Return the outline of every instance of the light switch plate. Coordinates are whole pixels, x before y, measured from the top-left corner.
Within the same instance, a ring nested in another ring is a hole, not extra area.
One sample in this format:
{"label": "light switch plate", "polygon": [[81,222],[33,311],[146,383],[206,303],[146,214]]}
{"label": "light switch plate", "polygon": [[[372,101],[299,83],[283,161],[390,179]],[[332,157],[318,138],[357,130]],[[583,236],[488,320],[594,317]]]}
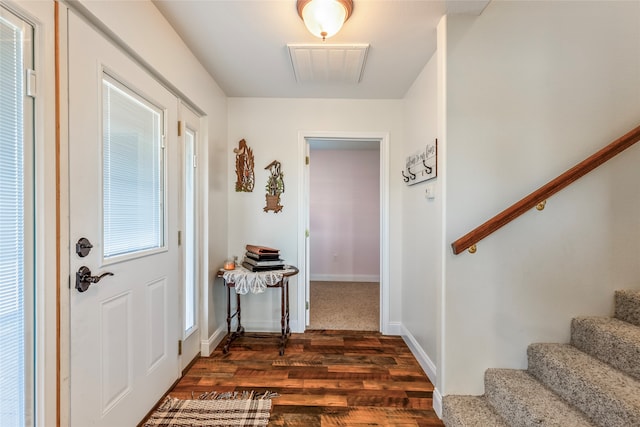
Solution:
{"label": "light switch plate", "polygon": [[435,199],[435,186],[433,184],[427,185],[425,192],[427,200],[431,200]]}

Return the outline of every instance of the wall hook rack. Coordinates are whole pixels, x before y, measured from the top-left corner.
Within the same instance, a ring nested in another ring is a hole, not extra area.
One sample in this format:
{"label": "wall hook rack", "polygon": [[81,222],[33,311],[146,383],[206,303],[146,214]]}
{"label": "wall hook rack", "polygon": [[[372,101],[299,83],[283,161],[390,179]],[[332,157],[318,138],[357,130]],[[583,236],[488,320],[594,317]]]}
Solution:
{"label": "wall hook rack", "polygon": [[437,176],[437,139],[432,143],[428,143],[424,149],[418,151],[411,155],[406,157],[406,162],[405,169],[402,173],[403,179],[406,184],[411,185],[432,179]]}
{"label": "wall hook rack", "polygon": [[433,169],[432,167],[427,165],[426,160],[427,159],[423,159],[422,162],[425,170],[428,175],[432,173]]}

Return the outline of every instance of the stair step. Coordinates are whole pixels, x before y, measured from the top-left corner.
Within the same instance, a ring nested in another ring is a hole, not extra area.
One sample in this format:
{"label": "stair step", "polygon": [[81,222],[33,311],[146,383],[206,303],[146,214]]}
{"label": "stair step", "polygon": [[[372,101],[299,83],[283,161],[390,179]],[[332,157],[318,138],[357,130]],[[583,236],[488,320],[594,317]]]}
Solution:
{"label": "stair step", "polygon": [[615,292],[615,317],[619,319],[640,327],[640,291],[626,290],[619,290]]}
{"label": "stair step", "polygon": [[635,379],[612,367],[567,344],[531,344],[528,348],[528,372],[556,393],[582,411],[596,424],[603,427],[619,427],[640,426],[640,381]]}
{"label": "stair step", "polygon": [[525,371],[510,369],[488,369],[485,373],[485,395],[488,401],[499,415],[512,427],[596,427],[585,415],[571,406],[564,400]]}
{"label": "stair step", "polygon": [[588,317],[579,317],[572,320],[571,329],[571,344],[580,350],[622,371],[635,378],[640,380],[640,327],[631,324],[614,318]]}
{"label": "stair step", "polygon": [[499,415],[494,410],[483,396],[472,396],[450,395],[443,398],[443,403],[442,420],[447,427],[509,427]]}

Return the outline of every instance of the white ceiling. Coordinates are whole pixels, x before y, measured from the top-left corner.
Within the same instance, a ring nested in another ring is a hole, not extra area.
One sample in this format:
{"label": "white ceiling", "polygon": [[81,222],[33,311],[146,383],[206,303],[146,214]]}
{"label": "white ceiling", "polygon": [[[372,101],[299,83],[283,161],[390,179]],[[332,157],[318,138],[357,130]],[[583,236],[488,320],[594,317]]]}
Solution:
{"label": "white ceiling", "polygon": [[340,32],[325,42],[333,44],[366,43],[370,45],[360,83],[297,83],[286,44],[295,43],[323,43],[309,33],[297,13],[295,0],[152,0],[157,7],[229,97],[327,98],[382,99],[401,99],[436,49],[436,26],[444,13],[480,13],[490,0],[354,0],[354,12]]}

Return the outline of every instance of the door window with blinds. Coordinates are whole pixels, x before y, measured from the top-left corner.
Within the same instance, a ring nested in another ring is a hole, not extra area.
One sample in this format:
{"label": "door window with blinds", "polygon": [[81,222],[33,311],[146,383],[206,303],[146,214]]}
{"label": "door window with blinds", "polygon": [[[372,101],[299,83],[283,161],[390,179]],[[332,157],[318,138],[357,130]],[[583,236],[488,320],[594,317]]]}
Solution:
{"label": "door window with blinds", "polygon": [[34,122],[33,101],[27,94],[26,76],[33,65],[33,27],[7,10],[0,3],[0,426],[7,427],[33,425],[34,384],[33,377],[34,350],[33,299],[34,292],[33,255],[33,193],[33,130]]}
{"label": "door window with blinds", "polygon": [[105,261],[129,258],[164,249],[166,229],[165,198],[164,117],[162,109],[105,73],[103,80],[103,246]]}

